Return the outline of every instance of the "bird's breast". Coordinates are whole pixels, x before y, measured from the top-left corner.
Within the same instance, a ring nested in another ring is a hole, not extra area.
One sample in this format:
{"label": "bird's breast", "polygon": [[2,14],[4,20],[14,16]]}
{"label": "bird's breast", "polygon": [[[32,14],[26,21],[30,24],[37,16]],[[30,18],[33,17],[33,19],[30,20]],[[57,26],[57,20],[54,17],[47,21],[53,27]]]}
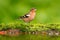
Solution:
{"label": "bird's breast", "polygon": [[35,13],[32,13],[30,17],[29,18],[30,20],[34,19],[35,15]]}

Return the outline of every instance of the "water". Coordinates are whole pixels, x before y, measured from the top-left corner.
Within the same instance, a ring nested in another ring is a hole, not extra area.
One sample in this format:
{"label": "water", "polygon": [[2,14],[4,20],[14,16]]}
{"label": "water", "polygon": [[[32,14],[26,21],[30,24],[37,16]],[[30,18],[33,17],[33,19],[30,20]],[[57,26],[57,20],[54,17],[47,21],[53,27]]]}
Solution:
{"label": "water", "polygon": [[47,35],[43,36],[41,35],[37,35],[27,34],[25,35],[24,33],[23,35],[15,36],[4,36],[0,35],[0,40],[60,40],[60,36],[45,36]]}

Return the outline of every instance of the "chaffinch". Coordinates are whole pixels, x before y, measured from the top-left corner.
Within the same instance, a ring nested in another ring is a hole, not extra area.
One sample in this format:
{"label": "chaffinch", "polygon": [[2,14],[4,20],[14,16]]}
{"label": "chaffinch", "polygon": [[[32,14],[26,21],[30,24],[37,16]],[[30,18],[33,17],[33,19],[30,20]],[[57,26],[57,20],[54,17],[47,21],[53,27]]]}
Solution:
{"label": "chaffinch", "polygon": [[24,15],[25,16],[20,16],[19,19],[21,19],[25,22],[29,22],[33,20],[35,17],[36,13],[36,9],[34,8],[32,8],[29,13]]}

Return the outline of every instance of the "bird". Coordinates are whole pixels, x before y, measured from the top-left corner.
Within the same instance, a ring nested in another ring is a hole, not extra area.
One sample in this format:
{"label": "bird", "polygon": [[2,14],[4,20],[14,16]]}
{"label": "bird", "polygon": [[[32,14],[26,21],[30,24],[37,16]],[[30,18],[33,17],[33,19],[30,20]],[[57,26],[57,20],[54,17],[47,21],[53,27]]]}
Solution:
{"label": "bird", "polygon": [[25,22],[29,22],[33,20],[35,18],[36,14],[36,9],[34,8],[32,8],[28,13],[24,15],[19,17],[19,19],[21,19]]}

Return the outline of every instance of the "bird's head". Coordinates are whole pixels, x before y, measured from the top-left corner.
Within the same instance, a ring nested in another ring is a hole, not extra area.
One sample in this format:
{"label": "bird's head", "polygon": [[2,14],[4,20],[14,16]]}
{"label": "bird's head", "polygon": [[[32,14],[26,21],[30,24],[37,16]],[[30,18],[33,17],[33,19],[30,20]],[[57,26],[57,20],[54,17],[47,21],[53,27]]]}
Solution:
{"label": "bird's head", "polygon": [[29,11],[36,12],[36,10],[37,9],[33,8]]}

